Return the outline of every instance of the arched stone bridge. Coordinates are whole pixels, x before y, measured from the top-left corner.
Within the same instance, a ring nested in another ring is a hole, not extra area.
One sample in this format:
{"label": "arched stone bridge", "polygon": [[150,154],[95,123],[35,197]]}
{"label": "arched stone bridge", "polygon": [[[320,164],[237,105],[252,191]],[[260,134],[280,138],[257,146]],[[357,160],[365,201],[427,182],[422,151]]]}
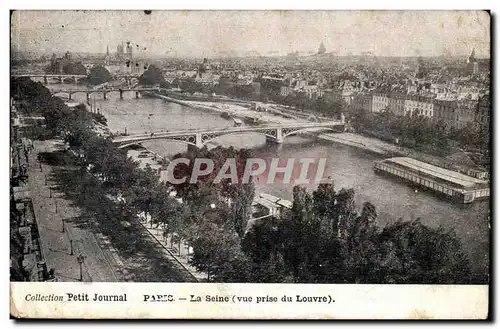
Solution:
{"label": "arched stone bridge", "polygon": [[48,84],[48,79],[50,78],[58,80],[59,83],[63,83],[63,79],[72,79],[75,84],[78,80],[83,78],[87,78],[87,75],[69,74],[15,74],[10,76],[17,78],[27,77],[32,78],[42,78],[44,79],[44,83]]}
{"label": "arched stone bridge", "polygon": [[93,90],[89,89],[79,89],[58,90],[52,92],[54,95],[63,93],[68,95],[70,100],[72,99],[72,95],[76,93],[85,93],[88,101],[92,93],[103,93],[103,98],[107,100],[107,93],[114,92],[120,92],[120,98],[123,99],[123,93],[129,91],[136,92],[136,98],[139,98],[139,93],[146,91],[158,91],[158,88],[114,88],[108,89],[102,88],[104,89],[97,89]]}
{"label": "arched stone bridge", "polygon": [[[78,79],[87,78],[87,75],[73,74],[51,74],[47,73],[47,74],[44,73],[40,74],[35,73],[31,74],[12,74],[11,77],[19,78],[23,77],[38,78],[43,78],[45,83],[47,83],[49,78],[58,80],[61,83],[63,79],[70,78],[76,83]],[[111,74],[113,78],[139,78],[141,74],[137,73],[119,73],[115,74]]]}
{"label": "arched stone bridge", "polygon": [[123,136],[118,136],[113,139],[113,143],[118,144],[119,148],[135,145],[143,141],[164,139],[165,140],[179,141],[200,148],[209,142],[221,136],[227,135],[251,133],[257,133],[265,135],[268,140],[278,143],[283,143],[285,137],[301,132],[324,131],[322,130],[339,131],[344,129],[345,123],[341,121],[328,121],[330,122],[301,123],[278,125],[270,125],[246,127],[236,127],[217,129],[185,130],[158,132],[147,134],[142,134]]}

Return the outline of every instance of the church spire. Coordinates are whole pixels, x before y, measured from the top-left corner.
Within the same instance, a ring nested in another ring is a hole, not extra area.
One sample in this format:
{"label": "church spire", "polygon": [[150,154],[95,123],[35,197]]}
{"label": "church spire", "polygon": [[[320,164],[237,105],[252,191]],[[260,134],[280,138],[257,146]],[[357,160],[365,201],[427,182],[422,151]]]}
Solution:
{"label": "church spire", "polygon": [[326,51],[326,49],[323,43],[322,41],[318,49],[318,54],[324,54]]}
{"label": "church spire", "polygon": [[476,61],[475,56],[475,48],[473,48],[471,53],[469,57],[468,56],[468,61],[466,62],[471,63]]}

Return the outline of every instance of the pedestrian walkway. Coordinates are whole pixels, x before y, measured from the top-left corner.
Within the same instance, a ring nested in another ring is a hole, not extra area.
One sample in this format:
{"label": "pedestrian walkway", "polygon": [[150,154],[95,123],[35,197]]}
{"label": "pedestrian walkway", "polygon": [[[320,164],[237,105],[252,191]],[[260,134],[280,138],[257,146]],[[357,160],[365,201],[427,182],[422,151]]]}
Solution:
{"label": "pedestrian walkway", "polygon": [[[31,197],[40,237],[41,245],[48,269],[54,268],[57,281],[70,281],[103,282],[122,281],[120,268],[122,264],[114,250],[105,245],[101,246],[102,238],[97,238],[91,231],[78,227],[72,223],[71,219],[79,217],[82,212],[66,199],[64,194],[58,191],[55,183],[51,178],[54,167],[39,162],[36,157],[41,153],[54,151],[58,149],[55,141],[34,141],[34,151],[29,156],[29,180],[28,185],[31,191]],[[80,275],[80,266],[77,256],[83,256],[82,270]]]}
{"label": "pedestrian walkway", "polygon": [[207,277],[206,273],[197,271],[197,269],[189,263],[189,260],[191,255],[189,246],[181,241],[181,243],[172,241],[170,236],[165,236],[162,229],[158,227],[153,227],[150,222],[141,221],[141,223],[148,232],[167,250],[171,257],[181,264],[189,273],[199,281],[206,281]]}

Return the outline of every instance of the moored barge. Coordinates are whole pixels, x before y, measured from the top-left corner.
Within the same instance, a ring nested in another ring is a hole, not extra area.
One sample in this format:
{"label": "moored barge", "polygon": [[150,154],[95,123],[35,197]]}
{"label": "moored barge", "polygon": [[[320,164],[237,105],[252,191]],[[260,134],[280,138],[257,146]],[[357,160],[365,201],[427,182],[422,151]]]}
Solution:
{"label": "moored barge", "polygon": [[469,176],[453,171],[442,168],[407,157],[396,157],[374,162],[374,170],[379,173],[382,173],[397,177],[405,181],[459,201],[462,203],[471,203],[476,200],[487,198],[490,196],[490,187],[488,181]]}

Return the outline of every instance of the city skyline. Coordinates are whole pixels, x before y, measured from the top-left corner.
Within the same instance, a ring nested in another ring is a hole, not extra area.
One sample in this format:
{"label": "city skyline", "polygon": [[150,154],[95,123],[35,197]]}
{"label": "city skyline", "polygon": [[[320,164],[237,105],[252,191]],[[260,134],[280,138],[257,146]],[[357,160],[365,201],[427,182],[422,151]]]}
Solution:
{"label": "city skyline", "polygon": [[322,42],[325,46],[326,52],[341,55],[371,53],[376,56],[399,57],[468,56],[474,47],[477,58],[490,58],[490,18],[488,12],[470,11],[430,11],[423,15],[417,11],[241,11],[236,14],[235,11],[154,11],[148,15],[141,11],[114,11],[112,16],[109,11],[14,11],[11,18],[11,45],[13,51],[47,54],[69,51],[73,52],[106,53],[107,46],[114,53],[118,44],[130,41],[137,56],[150,57],[166,55],[171,56],[206,57],[255,54],[263,56],[284,55],[291,52],[315,53]]}

